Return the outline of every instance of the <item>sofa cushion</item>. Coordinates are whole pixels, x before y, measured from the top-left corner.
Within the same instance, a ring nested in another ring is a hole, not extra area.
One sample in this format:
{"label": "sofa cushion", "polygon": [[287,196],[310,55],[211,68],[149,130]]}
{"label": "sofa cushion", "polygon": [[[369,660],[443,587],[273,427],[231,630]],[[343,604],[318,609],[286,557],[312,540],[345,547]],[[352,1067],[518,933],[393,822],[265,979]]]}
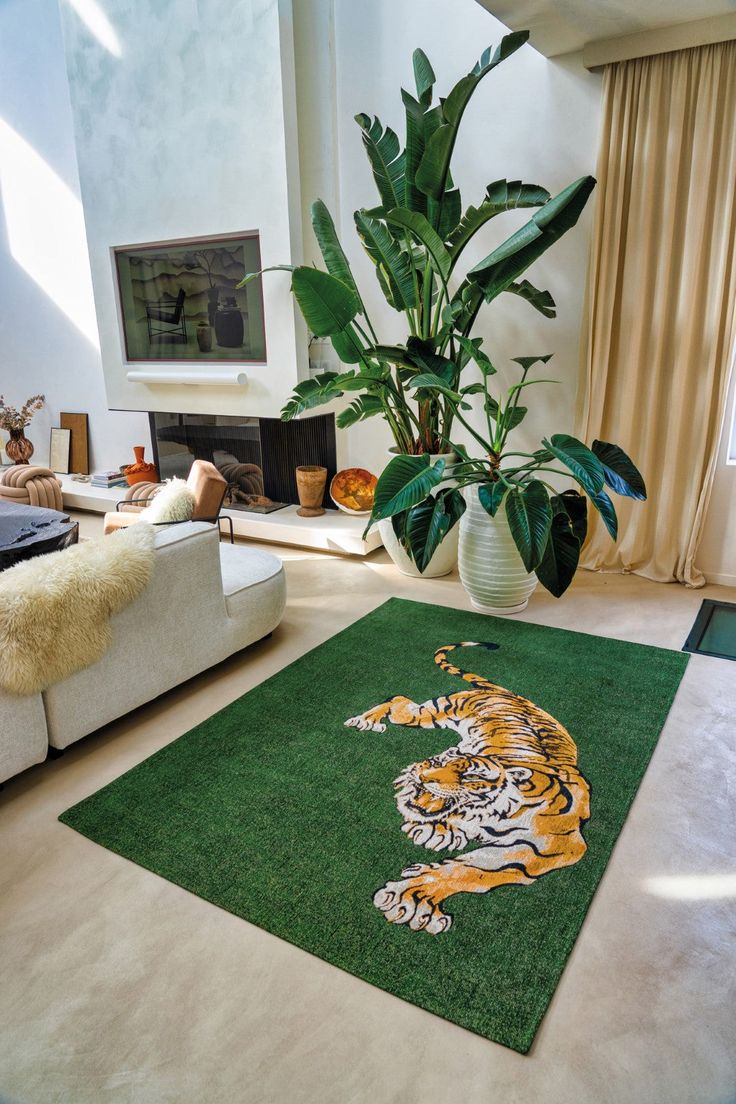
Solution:
{"label": "sofa cushion", "polygon": [[220,552],[223,592],[226,599],[234,595],[281,573],[283,566],[281,560],[273,554],[253,548],[221,543]]}

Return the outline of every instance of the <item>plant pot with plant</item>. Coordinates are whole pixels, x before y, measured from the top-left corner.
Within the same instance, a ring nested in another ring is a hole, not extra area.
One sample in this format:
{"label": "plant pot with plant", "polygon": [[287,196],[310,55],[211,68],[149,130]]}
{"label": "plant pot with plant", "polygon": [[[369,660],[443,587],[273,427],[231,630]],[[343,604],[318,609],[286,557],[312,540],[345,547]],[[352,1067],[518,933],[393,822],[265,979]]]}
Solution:
{"label": "plant pot with plant", "polygon": [[[325,372],[299,383],[281,415],[286,420],[349,393],[354,398],[336,419],[342,429],[374,416],[385,419],[397,452],[382,476],[383,488],[396,484],[399,497],[378,520],[390,519],[398,565],[428,575],[441,573],[430,564],[442,541],[454,539],[466,504],[457,486],[446,482],[454,467],[453,423],[467,424],[464,414],[476,385],[461,388],[463,370],[476,356],[480,339],[470,337],[481,307],[506,292],[520,297],[548,318],[556,314],[552,296],[518,277],[576,222],[596,181],[583,176],[554,197],[542,186],[500,179],[489,184],[480,202],[464,209],[450,170],[458,132],[468,103],[483,79],[527,41],[528,31],[506,35],[496,49],[487,48],[473,68],[443,97],[434,103],[435,74],[425,53],[416,49],[412,60],[417,95],[401,90],[406,125],[404,148],[394,130],[364,113],[356,116],[381,202],[375,207],[355,211],[354,220],[359,239],[375,267],[377,279],[388,306],[404,315],[408,332],[404,345],[382,343],[370,317],[326,205],[319,199],[312,206],[312,224],[326,270],[305,266],[274,266],[291,272],[292,290],[311,333],[330,339],[346,371]],[[522,208],[538,208],[530,221],[463,276],[458,273],[465,249],[479,231],[499,215]],[[441,463],[444,480],[420,479],[410,492],[396,476],[406,458],[426,457],[426,469],[435,472]],[[249,273],[242,286],[262,273]]]}
{"label": "plant pot with plant", "polygon": [[5,403],[4,398],[0,394],[0,428],[9,433],[9,439],[4,446],[6,454],[14,464],[27,464],[33,455],[34,447],[32,443],[25,435],[25,429],[30,423],[35,412],[41,409],[45,402],[45,395],[36,395],[29,398],[20,409]]}
{"label": "plant pot with plant", "polygon": [[[538,581],[555,597],[560,597],[573,580],[587,531],[588,500],[599,514],[613,540],[617,539],[618,525],[615,507],[605,487],[620,495],[645,501],[645,482],[631,459],[615,444],[594,440],[590,448],[568,433],[556,433],[542,439],[534,453],[509,450],[509,437],[528,412],[519,400],[527,387],[554,381],[529,377],[533,369],[550,361],[551,355],[515,358],[521,376],[500,399],[492,394],[490,381],[496,369],[477,343],[475,357],[483,381],[472,392],[481,396],[487,435],[468,427],[483,456],[473,457],[459,445],[460,459],[453,470],[456,487],[463,492],[467,507],[460,520],[459,561],[460,577],[474,607],[486,613],[508,614],[522,611]],[[396,458],[378,481],[370,523],[416,509],[430,488],[439,485],[444,476],[444,463],[417,456]],[[424,555],[428,537],[411,529],[405,534],[410,547],[416,542],[416,555]],[[459,408],[467,389],[447,398],[450,404]],[[560,478],[578,485],[559,490]]]}

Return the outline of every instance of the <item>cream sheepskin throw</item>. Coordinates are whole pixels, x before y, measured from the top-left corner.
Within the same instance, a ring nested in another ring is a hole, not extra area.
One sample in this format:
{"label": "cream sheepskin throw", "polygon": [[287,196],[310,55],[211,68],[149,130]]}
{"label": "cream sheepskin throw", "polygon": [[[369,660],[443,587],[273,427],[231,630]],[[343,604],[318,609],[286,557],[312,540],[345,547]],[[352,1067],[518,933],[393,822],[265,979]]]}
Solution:
{"label": "cream sheepskin throw", "polygon": [[173,478],[164,483],[161,490],[157,492],[150,505],[140,512],[141,519],[151,523],[159,523],[187,521],[191,519],[195,504],[195,497],[183,479]]}
{"label": "cream sheepskin throw", "polygon": [[26,695],[38,692],[95,662],[103,656],[111,642],[110,617],[131,603],[145,588],[153,572],[155,530],[148,524],[137,524],[107,536],[34,558],[0,572],[0,686],[10,694]]}

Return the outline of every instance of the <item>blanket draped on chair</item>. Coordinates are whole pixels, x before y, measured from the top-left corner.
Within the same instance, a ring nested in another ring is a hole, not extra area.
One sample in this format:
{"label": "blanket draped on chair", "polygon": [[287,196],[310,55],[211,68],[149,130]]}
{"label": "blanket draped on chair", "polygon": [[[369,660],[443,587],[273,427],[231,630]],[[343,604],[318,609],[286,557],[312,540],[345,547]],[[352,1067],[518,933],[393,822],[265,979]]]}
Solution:
{"label": "blanket draped on chair", "polygon": [[141,523],[126,530],[21,563],[0,573],[0,686],[10,694],[26,695],[38,692],[97,661],[107,650],[111,641],[110,617],[129,604],[144,590],[153,572],[155,531],[151,525]]}

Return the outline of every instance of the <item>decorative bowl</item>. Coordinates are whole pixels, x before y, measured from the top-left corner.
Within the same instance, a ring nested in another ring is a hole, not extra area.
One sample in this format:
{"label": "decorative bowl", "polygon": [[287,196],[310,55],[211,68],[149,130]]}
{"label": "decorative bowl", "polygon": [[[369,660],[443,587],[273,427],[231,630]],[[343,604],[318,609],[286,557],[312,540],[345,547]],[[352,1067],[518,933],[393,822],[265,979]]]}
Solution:
{"label": "decorative bowl", "polygon": [[359,468],[348,468],[337,473],[333,478],[330,485],[330,496],[337,507],[348,514],[359,515],[369,514],[373,507],[377,477],[365,469]]}

